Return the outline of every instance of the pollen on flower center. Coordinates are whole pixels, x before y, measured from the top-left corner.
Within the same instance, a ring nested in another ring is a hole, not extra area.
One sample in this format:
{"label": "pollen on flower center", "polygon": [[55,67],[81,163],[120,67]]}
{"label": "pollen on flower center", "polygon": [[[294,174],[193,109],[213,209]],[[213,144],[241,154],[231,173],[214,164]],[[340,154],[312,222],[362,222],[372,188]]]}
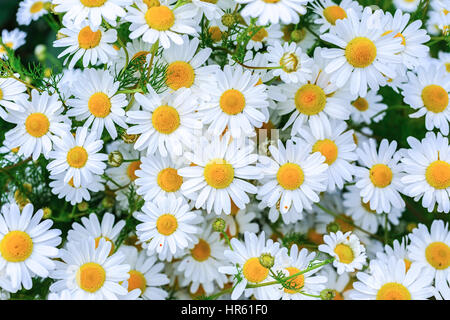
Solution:
{"label": "pollen on flower center", "polygon": [[127,168],[127,175],[132,182],[138,178],[135,173],[136,171],[140,169],[141,161],[139,160],[130,162]]}
{"label": "pollen on flower center", "polygon": [[22,231],[11,231],[3,237],[0,243],[0,252],[2,256],[6,261],[11,262],[21,262],[26,260],[31,254],[33,250],[33,242],[30,236],[26,233]]}
{"label": "pollen on flower center", "polygon": [[440,270],[444,270],[448,268],[450,264],[450,247],[446,243],[442,242],[433,242],[426,247],[425,254],[426,260],[436,269]]}
{"label": "pollen on flower center", "polygon": [[266,29],[265,28],[261,28],[252,36],[251,40],[255,41],[256,42],[262,42],[264,38],[266,38],[268,35],[268,33]]}
{"label": "pollen on flower center", "polygon": [[245,107],[245,98],[243,94],[239,91],[235,89],[227,89],[221,96],[219,102],[220,107],[224,113],[228,114],[229,115],[235,115],[243,111]]}
{"label": "pollen on flower center", "polygon": [[39,2],[35,2],[30,8],[30,13],[32,13],[33,14],[38,12],[42,10],[44,6],[44,3],[41,1],[37,1]]}
{"label": "pollen on flower center", "polygon": [[205,240],[201,239],[199,241],[190,252],[191,252],[192,257],[196,260],[200,262],[207,260],[210,256],[211,252],[211,250],[210,246]]}
{"label": "pollen on flower center", "polygon": [[195,79],[195,73],[193,68],[190,64],[183,61],[176,61],[172,63],[167,67],[166,78],[166,83],[171,89],[176,90],[182,87],[190,88],[193,84]]}
{"label": "pollen on flower center", "polygon": [[109,254],[110,256],[114,251],[114,242],[109,239],[108,237],[102,236],[98,236],[100,237],[95,238],[95,248],[98,248],[99,243],[102,238],[104,239],[111,244],[111,248]]}
{"label": "pollen on flower center", "polygon": [[228,187],[232,182],[234,178],[234,169],[232,165],[228,163],[223,159],[214,159],[207,164],[204,169],[204,176],[207,184],[216,189],[223,189]]}
{"label": "pollen on flower center", "polygon": [[93,293],[99,290],[103,285],[106,279],[106,273],[104,269],[100,264],[92,262],[88,262],[80,266],[76,274],[76,280],[80,288],[88,292]]}
{"label": "pollen on flower center", "polygon": [[286,52],[288,53],[284,53],[279,62],[281,67],[282,67],[283,71],[289,73],[297,71],[297,70],[299,66],[299,58],[293,53]]}
{"label": "pollen on flower center", "polygon": [[99,7],[103,5],[107,0],[80,0],[83,5],[87,7]]}
{"label": "pollen on flower center", "polygon": [[130,270],[129,273],[130,276],[128,280],[128,292],[130,292],[135,289],[140,289],[141,293],[141,296],[145,291],[147,286],[147,282],[145,276],[140,272],[136,270]]}
{"label": "pollen on flower center", "polygon": [[111,102],[109,98],[105,93],[101,92],[97,92],[97,93],[92,94],[88,101],[88,106],[90,113],[96,117],[103,118],[104,118],[110,114],[111,106]]}
{"label": "pollen on flower center", "polygon": [[422,91],[421,96],[425,107],[428,110],[435,113],[439,113],[445,110],[449,103],[449,97],[447,92],[442,86],[438,85],[427,85]]}
{"label": "pollen on flower center", "polygon": [[379,188],[384,188],[391,184],[393,176],[392,170],[386,165],[384,164],[376,164],[370,169],[369,174],[370,179],[374,186],[378,187]]}
{"label": "pollen on flower center", "polygon": [[91,26],[87,26],[85,27],[79,31],[78,37],[78,41],[80,48],[86,49],[91,49],[98,46],[101,40],[102,35],[102,31],[98,30],[94,33],[90,27]]}
{"label": "pollen on flower center", "polygon": [[266,268],[261,265],[258,258],[257,257],[253,257],[253,258],[248,259],[245,263],[243,267],[243,274],[248,281],[253,283],[257,283],[261,282],[267,278],[269,271],[270,270]]}
{"label": "pollen on flower center", "polygon": [[335,5],[327,7],[323,10],[323,14],[326,19],[330,24],[335,25],[336,21],[340,19],[343,19],[347,17],[347,15],[344,9],[339,6]]}
{"label": "pollen on flower center", "polygon": [[360,97],[356,99],[356,100],[351,103],[356,109],[360,111],[364,111],[368,110],[369,106],[369,104],[367,100],[364,98]]}
{"label": "pollen on flower center", "polygon": [[376,57],[377,51],[375,44],[369,39],[365,37],[356,37],[350,41],[347,45],[345,49],[345,56],[347,60],[353,67],[360,68],[364,68],[370,65],[374,61]]}
{"label": "pollen on flower center", "polygon": [[450,164],[442,160],[438,160],[431,163],[427,168],[425,174],[426,180],[430,186],[436,189],[446,189],[450,187]]}
{"label": "pollen on flower center", "polygon": [[[295,277],[288,280],[290,282],[290,286],[294,288],[290,289],[285,288],[284,291],[285,292],[290,294],[294,294],[298,292],[304,285],[304,276],[302,273],[301,275],[295,276]],[[286,269],[289,273],[288,277],[300,272],[301,271],[297,268],[293,267],[287,267]]]}
{"label": "pollen on flower center", "polygon": [[183,177],[179,175],[178,174],[176,169],[172,168],[165,168],[159,172],[157,178],[157,182],[161,189],[167,192],[174,192],[179,190],[183,182]]}
{"label": "pollen on flower center", "polygon": [[148,9],[145,15],[145,19],[150,28],[160,31],[165,31],[170,29],[174,25],[175,21],[175,16],[173,12],[169,7],[165,6],[153,6]]}
{"label": "pollen on flower center", "polygon": [[47,116],[42,113],[32,113],[26,118],[25,123],[25,128],[28,133],[32,136],[38,138],[43,136],[48,132],[50,125],[50,123]]}
{"label": "pollen on flower center", "polygon": [[304,174],[302,168],[298,164],[292,163],[286,163],[279,168],[277,174],[277,181],[284,189],[289,190],[294,190],[299,188],[303,184],[304,180]]}
{"label": "pollen on flower center", "polygon": [[334,141],[333,141],[329,139],[324,139],[318,141],[313,145],[312,152],[320,152],[326,158],[325,163],[329,164],[330,165],[336,161],[338,154],[338,148]]}
{"label": "pollen on flower center", "polygon": [[163,134],[170,134],[178,128],[180,124],[180,117],[178,111],[174,108],[170,106],[166,105],[162,105],[155,109],[152,115],[152,123],[154,128],[159,132]]}
{"label": "pollen on flower center", "polygon": [[76,168],[80,168],[84,167],[87,162],[88,158],[88,154],[84,147],[78,146],[76,146],[69,150],[67,154],[67,163],[72,167]]}
{"label": "pollen on flower center", "polygon": [[378,300],[411,300],[411,295],[408,289],[403,285],[399,283],[391,282],[389,283],[385,283],[378,291],[376,298]]}
{"label": "pollen on flower center", "polygon": [[315,115],[321,112],[325,108],[326,102],[326,97],[325,93],[322,88],[316,85],[312,84],[305,84],[297,90],[296,94],[294,99],[296,108],[300,113],[310,116]]}
{"label": "pollen on flower center", "polygon": [[178,222],[174,215],[168,213],[162,215],[158,218],[156,223],[156,227],[159,233],[168,236],[175,232],[177,230],[178,226]]}
{"label": "pollen on flower center", "polygon": [[351,263],[354,259],[354,255],[353,251],[351,247],[345,244],[339,243],[341,244],[337,244],[334,250],[334,251],[338,256],[340,262],[346,264],[347,264]]}

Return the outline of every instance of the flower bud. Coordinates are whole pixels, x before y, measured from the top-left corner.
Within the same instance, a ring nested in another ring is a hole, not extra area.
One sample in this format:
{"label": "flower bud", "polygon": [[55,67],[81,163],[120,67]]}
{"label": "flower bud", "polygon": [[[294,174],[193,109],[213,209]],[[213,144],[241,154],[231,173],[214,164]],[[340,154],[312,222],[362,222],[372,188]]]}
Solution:
{"label": "flower bud", "polygon": [[221,21],[226,27],[231,27],[236,21],[236,20],[233,14],[231,13],[226,13],[222,16]]}
{"label": "flower bud", "polygon": [[275,260],[275,258],[269,253],[264,253],[260,255],[259,260],[260,264],[264,267],[268,269],[272,268],[274,264]]}
{"label": "flower bud", "polygon": [[225,229],[226,224],[224,220],[225,219],[220,218],[216,218],[212,225],[213,230],[217,232],[223,232]]}
{"label": "flower bud", "polygon": [[121,136],[122,140],[126,143],[128,144],[132,144],[135,143],[139,136],[140,135],[132,134],[127,134],[125,131]]}
{"label": "flower bud", "polygon": [[340,230],[340,226],[336,222],[332,222],[328,224],[326,228],[328,234],[329,233],[335,233]]}
{"label": "flower bud", "polygon": [[299,42],[301,41],[305,38],[306,32],[304,29],[296,29],[298,30],[293,30],[291,33],[291,40],[295,42]]}
{"label": "flower bud", "polygon": [[84,201],[77,204],[77,206],[78,210],[82,212],[86,211],[89,207],[89,204],[86,202]]}
{"label": "flower bud", "polygon": [[36,46],[34,50],[34,53],[37,59],[42,62],[46,60],[47,52],[47,48],[44,44],[40,44]]}
{"label": "flower bud", "polygon": [[102,205],[106,208],[112,208],[114,206],[115,200],[114,198],[110,196],[105,196],[107,197],[104,197],[102,201]]}
{"label": "flower bud", "polygon": [[113,167],[119,167],[123,162],[123,156],[120,151],[117,150],[112,152],[108,155],[108,165],[112,166]]}
{"label": "flower bud", "polygon": [[52,211],[49,207],[45,207],[44,209],[43,207],[43,219],[47,219],[51,217],[52,213]]}
{"label": "flower bud", "polygon": [[334,290],[330,289],[325,289],[320,292],[320,296],[322,300],[333,300],[335,295]]}

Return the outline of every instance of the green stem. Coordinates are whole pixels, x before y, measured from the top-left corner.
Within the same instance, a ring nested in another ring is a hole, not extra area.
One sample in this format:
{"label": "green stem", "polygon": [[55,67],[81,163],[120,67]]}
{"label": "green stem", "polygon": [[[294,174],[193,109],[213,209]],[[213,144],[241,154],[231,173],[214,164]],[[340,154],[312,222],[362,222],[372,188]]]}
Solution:
{"label": "green stem", "polygon": [[226,243],[227,243],[231,250],[233,250],[232,246],[231,245],[230,240],[228,236],[225,231],[221,231],[221,233],[225,239]]}

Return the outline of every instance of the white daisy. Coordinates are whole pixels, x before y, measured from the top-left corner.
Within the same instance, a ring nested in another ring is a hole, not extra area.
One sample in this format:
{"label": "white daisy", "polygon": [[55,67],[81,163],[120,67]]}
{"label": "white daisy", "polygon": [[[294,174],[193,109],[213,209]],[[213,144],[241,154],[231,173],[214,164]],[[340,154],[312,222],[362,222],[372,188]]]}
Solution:
{"label": "white daisy", "polygon": [[[283,34],[281,31],[280,26],[276,24],[272,24],[268,27],[261,27],[250,39],[246,47],[247,51],[248,50],[254,49],[256,52],[263,48],[263,46],[272,44],[279,41]],[[249,18],[247,22],[249,24],[250,20]]]}
{"label": "white daisy", "polygon": [[[15,50],[25,44],[25,39],[27,35],[26,33],[22,31],[17,28],[14,29],[10,31],[6,30],[7,29],[2,30],[1,37],[2,43],[9,48],[13,50]],[[8,59],[8,56],[6,50],[3,46],[4,45],[0,45],[0,59]]]}
{"label": "white daisy", "polygon": [[384,251],[380,251],[376,253],[376,259],[382,262],[387,264],[390,258],[393,256],[404,261],[406,273],[410,269],[412,262],[409,257],[407,250],[408,246],[408,237],[406,236],[401,239],[400,243],[396,238],[394,241],[392,247],[388,245],[384,245]]}
{"label": "white daisy", "polygon": [[227,9],[231,9],[235,6],[232,0],[192,0],[192,4],[197,7],[200,13],[205,15],[208,20],[216,19],[220,19],[223,15]]}
{"label": "white daisy", "polygon": [[[0,117],[6,120],[8,114],[4,111],[12,110],[17,111],[24,111],[20,105],[15,102],[19,97],[24,96],[26,100],[28,97],[25,92],[26,92],[26,86],[21,82],[15,79],[11,78],[0,78]],[[2,108],[4,106],[5,110]]]}
{"label": "white daisy", "polygon": [[19,25],[29,25],[32,21],[36,21],[42,16],[48,13],[48,11],[46,8],[45,1],[39,0],[24,0],[19,3],[19,8],[17,12],[17,21]]}
{"label": "white daisy", "polygon": [[56,175],[51,175],[50,178],[52,180],[49,185],[53,194],[57,195],[59,199],[63,198],[67,201],[74,205],[83,201],[90,201],[91,199],[90,192],[98,192],[104,190],[104,183],[100,175],[93,175],[93,180],[88,183],[80,185],[79,187],[74,187],[72,178],[68,183],[64,182],[65,173],[63,172]]}
{"label": "white daisy", "polygon": [[250,17],[258,18],[257,24],[261,25],[265,25],[269,23],[274,24],[278,24],[280,21],[286,24],[291,23],[298,24],[300,15],[304,15],[306,12],[306,5],[309,0],[234,0],[239,4],[245,4],[245,6],[241,13],[243,17],[251,16]]}
{"label": "white daisy", "polygon": [[388,106],[382,102],[383,97],[373,90],[368,90],[366,95],[363,97],[360,96],[350,102],[349,110],[351,110],[350,117],[353,122],[358,123],[363,123],[370,124],[373,122],[378,122],[384,118],[385,113],[381,111],[387,110]]}
{"label": "white daisy", "polygon": [[415,12],[417,9],[420,2],[420,0],[393,0],[393,3],[396,8],[401,10],[404,12]]}
{"label": "white daisy", "polygon": [[320,25],[319,31],[321,34],[334,27],[337,20],[339,20],[347,18],[347,10],[351,8],[355,12],[358,17],[360,17],[362,12],[362,7],[357,1],[349,0],[343,0],[339,5],[334,2],[330,0],[319,0],[310,2],[311,7],[313,8],[313,12],[320,16],[316,20],[315,18],[314,23]]}
{"label": "white daisy", "polygon": [[438,54],[438,60],[441,65],[444,65],[448,76],[450,73],[450,52],[448,52],[440,51]]}

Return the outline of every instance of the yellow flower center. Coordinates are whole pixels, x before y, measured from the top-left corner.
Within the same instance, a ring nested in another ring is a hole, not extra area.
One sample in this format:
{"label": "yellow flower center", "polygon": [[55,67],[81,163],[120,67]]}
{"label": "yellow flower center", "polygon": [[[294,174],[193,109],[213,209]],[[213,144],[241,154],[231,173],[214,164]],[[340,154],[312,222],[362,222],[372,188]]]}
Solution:
{"label": "yellow flower center", "polygon": [[322,88],[316,85],[312,84],[305,84],[297,90],[296,94],[294,99],[296,108],[300,113],[310,116],[315,115],[321,112],[325,108],[326,102],[326,97],[325,93]]}
{"label": "yellow flower center", "polygon": [[80,48],[87,49],[85,50],[90,49],[98,46],[100,42],[102,35],[101,31],[99,29],[95,32],[93,32],[91,28],[87,26],[80,30],[80,31],[78,35],[78,41]]}
{"label": "yellow flower center", "polygon": [[76,276],[76,280],[80,288],[88,292],[93,293],[99,290],[103,285],[105,281],[106,277],[106,273],[104,269],[100,264],[93,262],[89,262],[82,265],[78,270]]}
{"label": "yellow flower center", "polygon": [[258,258],[257,257],[253,257],[253,258],[248,259],[245,263],[243,267],[243,273],[245,277],[248,281],[253,283],[257,283],[261,282],[267,278],[269,271],[270,270],[266,268],[261,265]]}
{"label": "yellow flower center", "polygon": [[157,219],[156,226],[159,233],[163,235],[168,236],[175,232],[178,227],[178,223],[177,220],[174,215],[170,214],[163,214]]}
{"label": "yellow flower center", "polygon": [[391,282],[383,285],[379,290],[376,297],[377,300],[411,300],[411,295],[409,291],[406,287],[401,284],[393,282]]}
{"label": "yellow flower center", "polygon": [[140,289],[141,293],[141,296],[145,291],[147,286],[147,282],[145,276],[140,272],[136,270],[132,270],[128,272],[130,276],[128,280],[128,292],[130,292],[135,289]]}
{"label": "yellow flower center", "polygon": [[235,115],[241,112],[242,112],[245,107],[245,98],[243,94],[239,91],[235,89],[228,89],[221,95],[219,103],[220,107],[224,113],[228,114],[229,115]]}
{"label": "yellow flower center", "polygon": [[442,160],[438,160],[431,163],[427,168],[425,174],[426,180],[430,186],[436,189],[446,189],[450,187],[450,164]]}
{"label": "yellow flower center", "polygon": [[339,292],[335,290],[333,290],[334,294],[334,296],[333,300],[344,300],[344,299],[343,295]]}
{"label": "yellow flower center", "polygon": [[412,262],[409,260],[405,258],[404,260],[403,258],[405,265],[405,272],[406,272],[410,269]]}
{"label": "yellow flower center", "polygon": [[216,42],[220,41],[222,37],[222,33],[219,27],[217,26],[213,26],[209,28],[208,31],[212,40],[215,42]]}
{"label": "yellow flower center", "polygon": [[90,113],[96,117],[103,118],[109,115],[110,113],[111,106],[111,102],[109,98],[105,93],[101,92],[96,92],[98,93],[94,93],[89,99],[88,102],[88,106]]}
{"label": "yellow flower center", "polygon": [[325,139],[323,140],[319,140],[313,145],[312,152],[320,152],[326,158],[325,162],[329,165],[331,165],[337,159],[338,153],[338,148],[334,141],[333,141],[329,139]]}
{"label": "yellow flower center", "polygon": [[293,53],[285,53],[281,58],[279,63],[282,68],[282,70],[288,73],[289,73],[293,72],[297,70],[299,66],[299,60],[297,56]]}
{"label": "yellow flower center", "polygon": [[223,189],[228,187],[232,182],[234,178],[234,169],[231,164],[227,163],[224,159],[214,159],[207,164],[204,169],[204,176],[207,184],[216,189]]}
{"label": "yellow flower center", "polygon": [[324,16],[329,23],[335,26],[336,20],[343,19],[347,17],[347,15],[344,9],[339,6],[335,5],[325,8],[323,11]]}
{"label": "yellow flower center", "polygon": [[159,0],[143,0],[143,1],[147,6],[149,8],[157,6],[160,6],[160,4]]}
{"label": "yellow flower center", "polygon": [[114,251],[114,242],[109,239],[108,237],[104,237],[100,236],[100,237],[95,238],[95,248],[98,248],[99,243],[102,238],[106,240],[106,241],[111,243],[111,248],[109,254],[110,256]]}
{"label": "yellow flower center", "polygon": [[163,134],[170,134],[178,128],[180,124],[180,117],[178,111],[174,108],[170,106],[166,105],[162,105],[155,109],[152,115],[152,123],[154,128],[159,132]]}
{"label": "yellow flower center", "polygon": [[37,13],[43,9],[44,5],[44,3],[40,1],[36,2],[30,7],[30,13],[33,14]]}
{"label": "yellow flower center", "polygon": [[426,247],[425,254],[426,258],[429,264],[433,266],[434,268],[439,270],[443,270],[448,268],[450,264],[450,247],[446,243],[442,242],[433,242]]}
{"label": "yellow flower center", "polygon": [[200,262],[204,261],[208,259],[211,253],[211,249],[209,245],[205,240],[201,239],[199,241],[194,247],[191,251],[191,254],[194,259]]}
{"label": "yellow flower center", "polygon": [[450,62],[448,62],[446,63],[445,64],[446,71],[450,73]]}
{"label": "yellow flower center", "polygon": [[277,174],[277,181],[284,189],[289,190],[293,190],[297,189],[301,186],[304,181],[304,174],[302,168],[298,164],[292,163],[286,163],[279,168]]}
{"label": "yellow flower center", "polygon": [[145,15],[145,19],[150,28],[160,31],[165,31],[170,29],[174,24],[175,20],[175,16],[173,12],[169,7],[165,6],[153,6],[155,7],[150,7],[147,11]]}
{"label": "yellow flower center", "polygon": [[99,7],[103,5],[107,0],[80,0],[83,5],[87,7]]}
{"label": "yellow flower center", "polygon": [[179,190],[183,182],[183,180],[182,176],[178,175],[177,170],[169,167],[162,170],[158,173],[157,178],[157,182],[161,189],[167,192],[174,192]]}
{"label": "yellow flower center", "polygon": [[0,252],[2,256],[6,261],[11,262],[21,262],[26,260],[32,254],[33,248],[33,242],[30,236],[26,233],[22,231],[11,231],[5,235],[0,243]]}
{"label": "yellow flower center", "polygon": [[256,42],[262,42],[264,38],[266,38],[268,35],[268,33],[266,29],[264,28],[262,28],[256,32],[252,37],[251,40],[255,41]]}
{"label": "yellow flower center", "polygon": [[346,47],[345,52],[345,56],[349,64],[350,64],[354,67],[359,68],[364,68],[370,65],[374,61],[376,57],[377,51],[375,44],[369,39],[365,37],[356,37],[349,42]]}
{"label": "yellow flower center", "polygon": [[[6,46],[12,49],[13,45],[13,43],[12,42],[8,42],[4,44],[6,45]],[[2,46],[0,46],[0,53],[6,53],[6,49]]]}
{"label": "yellow flower center", "polygon": [[4,99],[3,98],[3,92],[1,88],[0,90],[0,100]]}
{"label": "yellow flower center", "polygon": [[[288,280],[292,289],[284,289],[284,292],[291,294],[297,293],[304,285],[304,275],[302,274]],[[297,268],[293,267],[288,267],[285,269],[289,272],[289,276],[291,276],[301,271]]]}
{"label": "yellow flower center", "polygon": [[356,99],[356,100],[351,103],[356,109],[360,111],[364,111],[368,110],[369,106],[369,104],[367,100],[364,98],[360,97]]}
{"label": "yellow flower center", "polygon": [[136,171],[140,169],[141,162],[142,161],[138,160],[130,163],[127,168],[127,174],[130,180],[133,181],[137,179],[138,178],[135,173]]}
{"label": "yellow flower center", "polygon": [[84,167],[88,159],[88,154],[84,147],[78,146],[76,146],[69,150],[67,154],[67,159],[66,159],[69,166],[76,168],[80,168]]}
{"label": "yellow flower center", "polygon": [[379,188],[383,188],[387,187],[391,183],[393,176],[392,171],[387,165],[383,164],[376,164],[370,169],[369,174],[370,179],[374,186],[378,187]]}
{"label": "yellow flower center", "polygon": [[263,0],[264,2],[269,3],[276,3],[280,1],[281,0]]}
{"label": "yellow flower center", "polygon": [[445,110],[448,105],[449,101],[449,97],[447,92],[442,86],[436,85],[427,85],[422,91],[421,96],[425,107],[428,110],[435,113],[439,113]]}
{"label": "yellow flower center", "polygon": [[42,113],[31,113],[27,118],[25,122],[25,128],[28,133],[32,136],[37,138],[41,137],[47,133],[49,129],[50,125],[50,123],[47,116]]}
{"label": "yellow flower center", "polygon": [[195,77],[195,73],[193,68],[190,64],[183,61],[177,61],[170,64],[167,69],[166,76],[166,83],[171,89],[176,90],[182,87],[190,88],[193,85]]}
{"label": "yellow flower center", "polygon": [[339,243],[341,244],[337,244],[334,250],[334,252],[338,255],[339,261],[340,262],[346,264],[347,264],[351,263],[354,259],[354,255],[353,251],[351,247],[345,244]]}

